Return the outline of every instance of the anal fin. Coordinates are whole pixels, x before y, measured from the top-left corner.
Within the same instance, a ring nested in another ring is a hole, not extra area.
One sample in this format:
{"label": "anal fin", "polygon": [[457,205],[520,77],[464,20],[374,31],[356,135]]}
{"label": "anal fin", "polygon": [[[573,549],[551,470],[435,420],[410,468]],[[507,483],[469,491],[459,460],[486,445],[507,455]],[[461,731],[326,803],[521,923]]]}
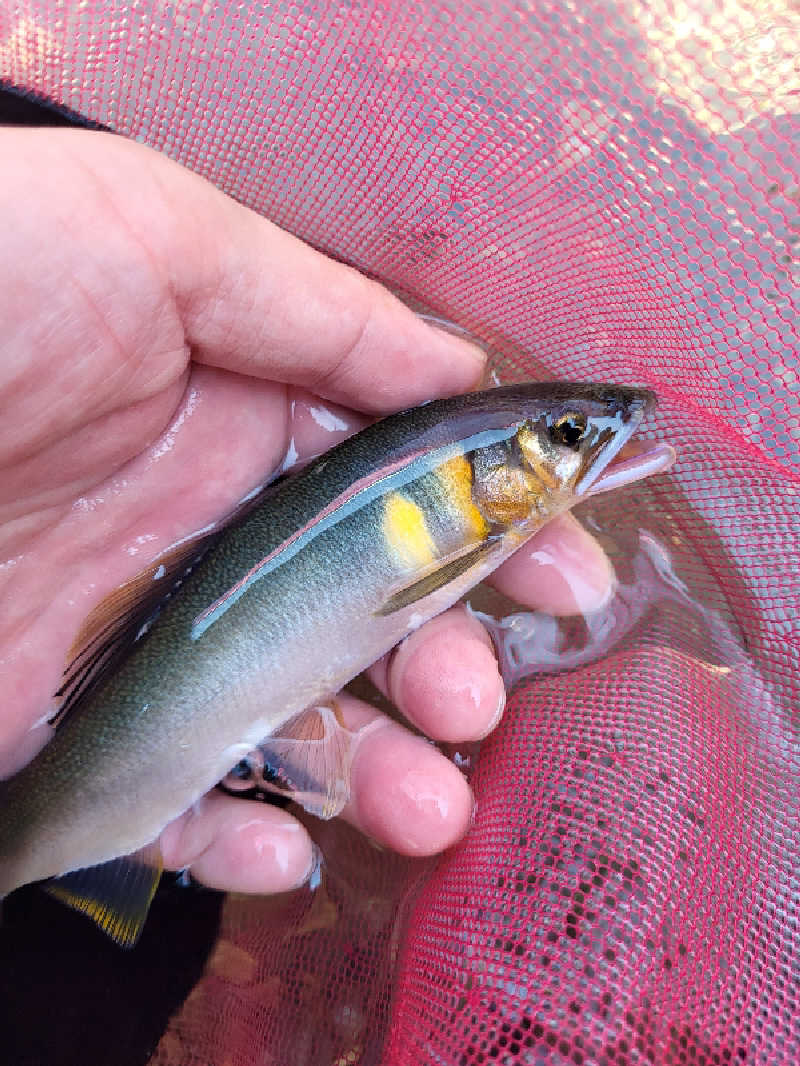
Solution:
{"label": "anal fin", "polygon": [[156,843],[132,855],[122,857],[103,864],[74,871],[45,882],[42,887],[51,896],[90,918],[122,948],[132,948],[138,941],[162,872],[162,859]]}

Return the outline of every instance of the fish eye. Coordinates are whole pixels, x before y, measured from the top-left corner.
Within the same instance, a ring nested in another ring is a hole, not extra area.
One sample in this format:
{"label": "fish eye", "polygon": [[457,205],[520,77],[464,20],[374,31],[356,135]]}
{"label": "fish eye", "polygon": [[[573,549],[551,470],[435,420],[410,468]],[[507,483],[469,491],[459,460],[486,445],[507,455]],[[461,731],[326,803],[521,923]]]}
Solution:
{"label": "fish eye", "polygon": [[577,450],[586,433],[588,421],[583,412],[569,411],[559,416],[549,427],[550,436],[555,444]]}

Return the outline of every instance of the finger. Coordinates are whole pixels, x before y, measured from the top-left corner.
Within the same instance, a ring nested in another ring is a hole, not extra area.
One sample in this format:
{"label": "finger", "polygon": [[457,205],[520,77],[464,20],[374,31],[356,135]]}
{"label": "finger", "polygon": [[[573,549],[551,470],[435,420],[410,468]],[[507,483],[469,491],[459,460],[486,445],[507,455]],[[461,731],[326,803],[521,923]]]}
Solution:
{"label": "finger", "polygon": [[287,441],[282,471],[295,469],[366,426],[371,420],[361,413],[326,400],[302,388],[289,388],[287,397],[289,414],[287,432]]}
{"label": "finger", "polygon": [[478,620],[468,613],[464,605],[458,605],[428,622],[370,668],[368,675],[378,689],[391,700],[406,717],[433,739],[451,742],[481,739],[499,723],[505,704],[505,690],[489,636]]}
{"label": "finger", "polygon": [[436,854],[458,841],[469,826],[473,804],[471,791],[458,769],[428,742],[380,715],[374,708],[346,694],[337,697],[347,728],[357,730],[376,721],[382,721],[382,726],[365,733],[356,750],[351,770],[351,797],[342,814],[345,819],[377,842],[402,854],[417,856]]}
{"label": "finger", "polygon": [[212,244],[201,261],[217,264],[217,298],[207,301],[208,277],[187,277],[183,294],[187,332],[196,360],[238,372],[303,386],[337,402],[371,412],[386,412],[473,387],[483,376],[485,357],[477,347],[425,323],[379,284],[332,260],[230,201],[226,205],[235,216],[225,238],[234,233],[230,243],[214,244],[223,231],[206,230],[206,240]]}
{"label": "finger", "polygon": [[596,611],[607,603],[613,593],[616,578],[610,561],[599,544],[572,515],[566,514],[553,520],[532,538],[491,576],[490,582],[497,590],[518,602],[554,615],[566,615]]}
{"label": "finger", "polygon": [[[308,387],[333,400],[371,412],[387,411],[471,388],[482,376],[486,358],[477,347],[427,324],[378,284],[325,256],[228,197],[205,180],[145,146],[106,134],[51,130],[48,151],[57,152],[60,145],[79,161],[81,172],[99,180],[126,227],[150,253],[174,296],[195,360],[240,373]],[[39,131],[12,132],[8,137],[35,139]],[[10,155],[16,151],[16,142],[8,144]]]}
{"label": "finger", "polygon": [[288,891],[301,885],[307,880],[315,865],[313,846],[306,830],[283,810],[262,803],[248,802],[213,791],[192,808],[167,826],[159,840],[165,868],[177,870],[188,867],[193,878],[209,887],[227,891],[268,894]]}

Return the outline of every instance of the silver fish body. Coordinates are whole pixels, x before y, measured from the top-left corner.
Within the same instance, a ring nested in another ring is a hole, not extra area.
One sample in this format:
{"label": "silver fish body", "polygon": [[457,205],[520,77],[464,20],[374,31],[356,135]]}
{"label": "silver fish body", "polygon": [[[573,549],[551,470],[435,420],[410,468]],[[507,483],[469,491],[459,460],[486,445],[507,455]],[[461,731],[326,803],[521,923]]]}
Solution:
{"label": "silver fish body", "polygon": [[299,473],[268,488],[248,515],[223,531],[120,662],[119,657],[82,692],[50,743],[21,773],[0,785],[0,897],[22,885],[125,857],[155,840],[167,823],[187,809],[247,754],[311,706],[330,696],[424,621],[452,605],[551,518],[569,508],[598,483],[644,416],[652,398],[642,390],[603,386],[540,384],[508,387],[432,403],[382,420],[341,444]]}

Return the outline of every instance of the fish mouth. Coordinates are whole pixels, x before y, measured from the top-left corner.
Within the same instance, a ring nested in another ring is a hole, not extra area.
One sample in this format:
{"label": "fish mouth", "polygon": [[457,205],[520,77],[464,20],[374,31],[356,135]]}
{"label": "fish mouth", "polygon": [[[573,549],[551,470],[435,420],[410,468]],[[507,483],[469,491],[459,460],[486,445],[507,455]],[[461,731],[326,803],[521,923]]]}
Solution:
{"label": "fish mouth", "polygon": [[660,442],[631,439],[646,415],[652,411],[656,403],[654,394],[643,391],[629,407],[623,425],[613,437],[598,448],[584,473],[579,479],[574,490],[577,495],[590,496],[622,487],[670,468],[676,459],[676,452],[671,446]]}
{"label": "fish mouth", "polygon": [[581,495],[591,496],[622,487],[655,474],[668,470],[676,460],[675,448],[661,442],[628,439],[622,441],[596,470],[592,470],[591,482],[581,485]]}

